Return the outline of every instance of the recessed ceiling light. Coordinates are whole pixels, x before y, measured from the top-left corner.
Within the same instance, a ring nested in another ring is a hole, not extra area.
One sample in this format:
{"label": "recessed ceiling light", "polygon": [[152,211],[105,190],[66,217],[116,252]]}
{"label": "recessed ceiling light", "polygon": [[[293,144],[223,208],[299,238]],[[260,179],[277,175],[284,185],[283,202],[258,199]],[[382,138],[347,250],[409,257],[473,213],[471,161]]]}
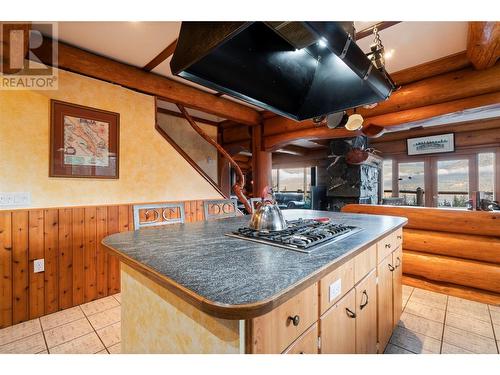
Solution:
{"label": "recessed ceiling light", "polygon": [[323,48],[327,46],[327,42],[325,38],[323,37],[319,39],[318,44],[319,47]]}

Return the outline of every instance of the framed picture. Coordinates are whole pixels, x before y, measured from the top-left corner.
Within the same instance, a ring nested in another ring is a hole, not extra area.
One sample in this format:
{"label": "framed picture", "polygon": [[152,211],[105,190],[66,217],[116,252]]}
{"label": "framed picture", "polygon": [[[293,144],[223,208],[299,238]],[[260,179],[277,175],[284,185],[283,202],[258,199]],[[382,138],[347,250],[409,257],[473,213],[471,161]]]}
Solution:
{"label": "framed picture", "polygon": [[51,115],[49,177],[68,177],[117,179],[119,175],[119,114],[112,112],[97,109],[63,102],[51,99]]}
{"label": "framed picture", "polygon": [[415,138],[411,138],[407,139],[407,155],[418,155],[427,154],[444,153],[455,152],[454,133],[445,134],[437,135]]}

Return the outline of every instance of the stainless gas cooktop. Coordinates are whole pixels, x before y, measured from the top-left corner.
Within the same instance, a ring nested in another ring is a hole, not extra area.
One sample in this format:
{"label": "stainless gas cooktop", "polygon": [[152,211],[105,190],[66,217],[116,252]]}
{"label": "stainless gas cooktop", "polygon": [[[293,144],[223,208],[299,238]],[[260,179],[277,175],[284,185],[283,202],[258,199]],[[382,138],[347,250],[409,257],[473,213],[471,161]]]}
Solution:
{"label": "stainless gas cooktop", "polygon": [[281,231],[259,231],[251,229],[247,227],[240,228],[236,231],[232,233],[226,234],[228,236],[251,241],[270,245],[305,253],[309,253],[327,244],[341,240],[349,236],[362,230],[361,228],[328,221],[312,219],[297,219],[299,220],[287,221],[288,228]]}

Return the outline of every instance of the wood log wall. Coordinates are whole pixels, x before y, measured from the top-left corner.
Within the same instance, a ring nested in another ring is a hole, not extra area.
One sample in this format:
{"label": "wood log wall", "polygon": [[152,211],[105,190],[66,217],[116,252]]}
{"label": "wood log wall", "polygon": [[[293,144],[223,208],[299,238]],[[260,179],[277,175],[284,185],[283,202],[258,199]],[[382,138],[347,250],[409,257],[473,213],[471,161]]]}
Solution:
{"label": "wood log wall", "polygon": [[348,205],[343,208],[344,212],[362,213],[408,217],[408,224],[404,227],[403,244],[403,280],[405,284],[490,304],[500,305],[500,212],[478,212],[442,209],[367,205]]}
{"label": "wood log wall", "polygon": [[[39,209],[1,210],[0,215],[0,328],[5,327],[107,296],[120,291],[120,265],[116,257],[109,255],[101,245],[102,238],[113,233],[133,230],[133,204]],[[185,201],[185,221],[190,222],[203,220],[203,201]],[[45,259],[45,272],[34,273],[34,259]]]}

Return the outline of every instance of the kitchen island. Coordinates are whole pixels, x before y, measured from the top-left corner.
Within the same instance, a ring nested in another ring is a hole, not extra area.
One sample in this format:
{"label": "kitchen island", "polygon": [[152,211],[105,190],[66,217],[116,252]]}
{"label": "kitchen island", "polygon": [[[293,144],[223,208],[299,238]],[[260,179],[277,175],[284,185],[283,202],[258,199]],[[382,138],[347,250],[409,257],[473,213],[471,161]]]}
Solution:
{"label": "kitchen island", "polygon": [[333,221],[362,228],[362,230],[336,242],[326,244],[308,254],[231,237],[225,235],[247,225],[249,216],[185,224],[178,224],[116,234],[106,237],[102,243],[121,260],[122,302],[122,353],[340,353],[344,352],[374,353],[383,349],[401,312],[401,255],[402,227],[406,222],[406,218],[301,210],[283,211],[285,219],[328,217]]}

